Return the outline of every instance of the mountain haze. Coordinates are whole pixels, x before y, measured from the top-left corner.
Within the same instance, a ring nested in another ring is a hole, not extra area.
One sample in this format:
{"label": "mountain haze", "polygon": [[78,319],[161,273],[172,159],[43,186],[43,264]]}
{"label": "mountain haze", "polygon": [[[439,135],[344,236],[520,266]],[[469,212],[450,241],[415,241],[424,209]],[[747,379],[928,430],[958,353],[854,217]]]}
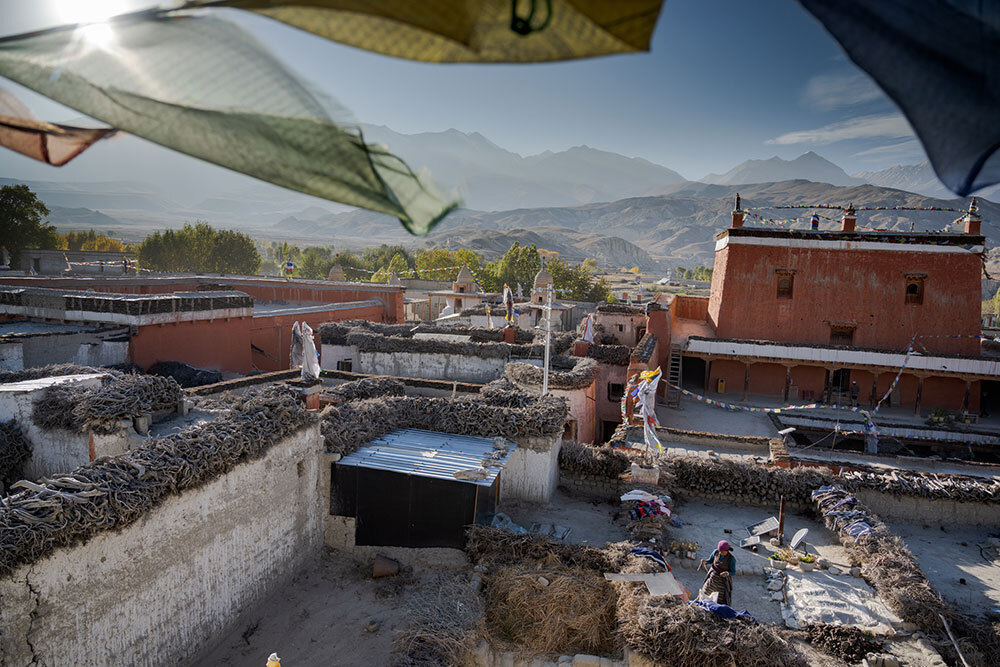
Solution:
{"label": "mountain haze", "polygon": [[[933,197],[942,197],[947,198],[953,196],[940,181],[930,165],[926,160],[918,164],[908,165],[896,165],[883,170],[857,172],[854,176],[874,185],[900,189]],[[983,189],[974,194],[993,200],[1000,198],[1000,185],[995,185]]]}
{"label": "mountain haze", "polygon": [[845,171],[835,164],[810,151],[792,160],[785,160],[776,156],[765,160],[747,160],[723,174],[709,174],[699,180],[705,184],[731,185],[778,182],[786,180],[800,179],[842,186],[861,184],[863,180],[849,176]]}

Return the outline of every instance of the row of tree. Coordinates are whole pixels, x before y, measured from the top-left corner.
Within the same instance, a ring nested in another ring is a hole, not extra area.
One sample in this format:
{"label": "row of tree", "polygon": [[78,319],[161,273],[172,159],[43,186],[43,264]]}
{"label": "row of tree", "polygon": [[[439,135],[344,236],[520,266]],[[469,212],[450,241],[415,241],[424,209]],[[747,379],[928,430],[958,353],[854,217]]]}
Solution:
{"label": "row of tree", "polygon": [[676,278],[681,279],[688,279],[700,281],[712,281],[713,269],[714,268],[705,266],[698,266],[692,269],[688,269],[683,267],[676,267]]}
{"label": "row of tree", "polygon": [[258,244],[246,234],[230,230],[218,230],[203,222],[185,225],[182,229],[155,232],[134,248],[93,230],[60,234],[45,219],[50,211],[26,185],[0,186],[0,229],[4,230],[0,243],[10,251],[13,266],[18,266],[21,251],[26,248],[111,251],[135,250],[141,267],[155,271],[242,274],[278,274],[286,261],[291,260],[296,266],[295,275],[304,278],[326,278],[334,264],[343,267],[349,279],[387,282],[393,273],[405,277],[454,281],[462,266],[467,266],[476,275],[482,290],[499,293],[505,283],[516,291],[519,284],[525,292],[530,291],[544,254],[550,258],[546,265],[561,298],[600,302],[611,297],[608,285],[603,279],[595,279],[596,261],[589,259],[575,267],[549,251],[539,250],[534,244],[522,247],[516,241],[500,259],[484,264],[482,255],[467,249],[426,248],[413,252],[400,245],[382,245],[357,252],[321,247],[300,248],[286,242]]}

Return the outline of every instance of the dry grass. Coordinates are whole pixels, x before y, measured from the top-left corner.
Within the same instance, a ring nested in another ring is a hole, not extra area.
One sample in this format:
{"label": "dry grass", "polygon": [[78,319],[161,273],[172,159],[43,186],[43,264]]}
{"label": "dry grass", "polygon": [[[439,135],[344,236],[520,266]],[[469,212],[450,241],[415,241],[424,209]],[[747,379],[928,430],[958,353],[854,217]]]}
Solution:
{"label": "dry grass", "polygon": [[488,565],[517,565],[537,563],[555,555],[563,565],[584,567],[597,572],[618,571],[627,558],[629,550],[634,546],[626,542],[609,544],[604,548],[558,542],[540,535],[516,534],[492,527],[473,525],[468,530],[465,550],[472,562],[481,562]]}
{"label": "dry grass", "polygon": [[566,567],[554,556],[547,561],[548,567],[533,569],[521,565],[502,567],[488,578],[486,590],[486,621],[490,630],[498,639],[515,643],[520,650],[543,654],[568,653],[610,654],[622,651],[616,631],[616,596],[614,590],[599,572],[581,567]]}
{"label": "dry grass", "polygon": [[441,574],[433,585],[426,586],[409,596],[408,627],[398,633],[394,643],[398,654],[393,667],[436,667],[442,665],[465,665],[472,664],[471,656],[482,634],[483,608],[482,599],[463,577]]}

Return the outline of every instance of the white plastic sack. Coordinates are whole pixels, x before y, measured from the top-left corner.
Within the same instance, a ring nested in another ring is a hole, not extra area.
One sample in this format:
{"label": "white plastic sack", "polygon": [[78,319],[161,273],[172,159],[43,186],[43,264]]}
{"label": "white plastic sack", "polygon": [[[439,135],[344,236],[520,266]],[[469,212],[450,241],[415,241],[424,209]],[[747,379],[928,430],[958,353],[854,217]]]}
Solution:
{"label": "white plastic sack", "polygon": [[301,326],[302,352],[302,365],[301,376],[302,380],[307,381],[318,380],[320,372],[319,355],[316,348],[314,340],[314,332],[308,324],[303,322]]}

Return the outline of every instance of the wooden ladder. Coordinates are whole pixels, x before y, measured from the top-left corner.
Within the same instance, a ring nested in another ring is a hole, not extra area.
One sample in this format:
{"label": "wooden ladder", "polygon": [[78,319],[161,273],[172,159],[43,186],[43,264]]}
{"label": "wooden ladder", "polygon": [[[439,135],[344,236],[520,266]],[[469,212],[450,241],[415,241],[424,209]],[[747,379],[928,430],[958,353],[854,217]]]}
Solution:
{"label": "wooden ladder", "polygon": [[679,387],[681,382],[682,364],[682,353],[681,346],[673,343],[670,348],[670,353],[667,380],[668,383],[664,395],[666,404],[672,406],[679,405],[680,391],[674,387]]}

